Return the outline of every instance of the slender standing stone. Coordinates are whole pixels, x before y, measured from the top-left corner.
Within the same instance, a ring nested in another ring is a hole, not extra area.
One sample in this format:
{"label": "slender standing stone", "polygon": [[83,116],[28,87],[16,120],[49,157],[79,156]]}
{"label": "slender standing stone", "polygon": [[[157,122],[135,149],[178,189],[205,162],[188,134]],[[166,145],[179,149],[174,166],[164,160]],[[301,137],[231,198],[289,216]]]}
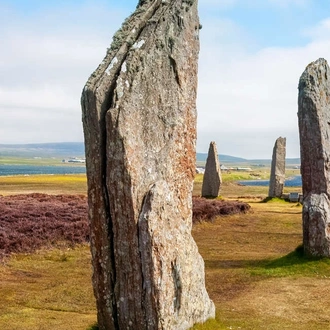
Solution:
{"label": "slender standing stone", "polygon": [[202,186],[202,197],[210,197],[217,198],[220,194],[222,179],[217,150],[215,142],[211,142],[209,148],[208,155],[206,163]]}
{"label": "slender standing stone", "polygon": [[270,181],[269,186],[269,197],[280,197],[282,196],[285,179],[285,168],[286,146],[286,138],[279,137],[276,141],[273,150],[271,169]]}
{"label": "slender standing stone", "polygon": [[101,330],[116,329],[145,329],[184,330],[199,322],[203,322],[215,314],[214,306],[205,289],[204,262],[191,235],[192,217],[192,193],[195,165],[197,69],[199,46],[199,21],[197,11],[197,0],[141,0],[136,10],[124,23],[121,29],[115,35],[105,58],[87,82],[82,95],[83,120],[86,150],[86,158],[93,272],[93,284],[98,313],[98,325]]}
{"label": "slender standing stone", "polygon": [[305,253],[309,255],[330,257],[330,204],[329,200],[330,188],[330,85],[329,77],[330,71],[326,60],[321,58],[307,66],[300,78],[299,85],[298,110],[300,141],[301,163],[301,171],[303,187],[303,241]]}

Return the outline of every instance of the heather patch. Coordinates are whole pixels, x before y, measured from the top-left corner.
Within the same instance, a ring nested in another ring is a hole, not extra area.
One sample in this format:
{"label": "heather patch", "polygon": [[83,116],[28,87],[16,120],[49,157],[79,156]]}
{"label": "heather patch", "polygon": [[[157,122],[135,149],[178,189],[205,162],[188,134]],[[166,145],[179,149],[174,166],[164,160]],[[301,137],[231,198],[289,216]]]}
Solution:
{"label": "heather patch", "polygon": [[32,252],[44,246],[53,246],[60,242],[70,245],[89,241],[89,231],[87,219],[87,200],[85,196],[73,195],[50,195],[34,193],[9,196],[0,196],[0,259],[12,253],[23,253]]}
{"label": "heather patch", "polygon": [[[82,195],[51,195],[36,193],[30,194],[23,194],[8,196],[0,196],[0,260],[12,253],[31,253],[43,247],[51,247],[56,246],[60,242],[65,245],[71,246],[89,241],[89,227],[87,217],[87,197]],[[193,223],[204,221],[213,221],[217,216],[248,212],[250,208],[249,204],[237,201],[211,200],[194,196],[193,201]]]}
{"label": "heather patch", "polygon": [[212,221],[218,216],[234,214],[241,213],[247,213],[250,209],[250,205],[244,202],[238,201],[230,201],[215,199],[210,200],[205,198],[197,197],[193,197],[193,223],[204,221]]}

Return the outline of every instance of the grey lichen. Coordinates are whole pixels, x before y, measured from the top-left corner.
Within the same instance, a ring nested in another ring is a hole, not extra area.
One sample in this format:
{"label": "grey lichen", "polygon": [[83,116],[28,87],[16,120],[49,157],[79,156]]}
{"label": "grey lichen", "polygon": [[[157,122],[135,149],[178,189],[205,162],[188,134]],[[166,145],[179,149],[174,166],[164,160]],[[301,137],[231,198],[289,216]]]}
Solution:
{"label": "grey lichen", "polygon": [[110,46],[110,50],[112,51],[118,49],[121,45],[125,37],[121,29],[117,31],[113,37],[112,42]]}

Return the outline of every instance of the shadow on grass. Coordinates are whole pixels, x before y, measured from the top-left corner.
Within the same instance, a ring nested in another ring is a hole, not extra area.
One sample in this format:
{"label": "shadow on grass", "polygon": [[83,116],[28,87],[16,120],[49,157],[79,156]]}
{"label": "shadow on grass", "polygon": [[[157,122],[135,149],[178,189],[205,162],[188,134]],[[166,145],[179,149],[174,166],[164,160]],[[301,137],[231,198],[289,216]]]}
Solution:
{"label": "shadow on grass", "polygon": [[227,260],[229,259],[223,260],[204,260],[206,268],[213,269],[237,269],[241,268],[258,267],[265,260],[243,260],[245,259],[239,260]]}
{"label": "shadow on grass", "polygon": [[295,250],[284,256],[274,260],[269,261],[264,264],[265,268],[271,268],[286,267],[296,265],[302,265],[321,260],[327,261],[329,259],[327,258],[321,257],[317,257],[309,256],[305,255],[303,245],[299,245]]}
{"label": "shadow on grass", "polygon": [[215,269],[230,269],[249,268],[260,275],[264,272],[269,275],[289,275],[288,273],[322,273],[326,272],[330,270],[330,258],[305,256],[303,246],[299,245],[295,250],[284,256],[276,259],[238,260],[205,260],[205,264],[206,268]]}
{"label": "shadow on grass", "polygon": [[95,324],[91,326],[86,329],[87,330],[99,330],[99,328],[97,324]]}
{"label": "shadow on grass", "polygon": [[296,211],[295,210],[290,212],[277,211],[271,210],[269,211],[263,211],[263,213],[276,214],[280,214],[284,215],[289,214],[301,214],[302,212],[302,210]]}
{"label": "shadow on grass", "polygon": [[330,259],[323,257],[316,257],[308,256],[304,254],[303,246],[299,245],[295,250],[284,256],[276,259],[270,260],[265,260],[256,267],[251,269],[251,274],[255,275],[280,277],[287,276],[304,276],[313,277],[317,276],[328,277],[330,270]]}
{"label": "shadow on grass", "polygon": [[291,202],[287,199],[275,197],[268,197],[270,196],[267,197],[260,201],[260,203],[276,202],[285,203],[289,203]]}

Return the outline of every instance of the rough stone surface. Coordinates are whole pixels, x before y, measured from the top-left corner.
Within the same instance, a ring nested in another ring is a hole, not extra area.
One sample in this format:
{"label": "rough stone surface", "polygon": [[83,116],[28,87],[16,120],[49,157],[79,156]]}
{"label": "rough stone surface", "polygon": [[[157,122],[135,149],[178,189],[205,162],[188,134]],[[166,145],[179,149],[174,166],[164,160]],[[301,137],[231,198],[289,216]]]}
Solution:
{"label": "rough stone surface", "polygon": [[269,197],[282,197],[283,189],[285,181],[285,168],[286,146],[286,138],[279,137],[276,141],[273,150],[271,169],[270,181],[269,186]]}
{"label": "rough stone surface", "polygon": [[83,91],[82,102],[88,184],[89,214],[91,229],[91,246],[93,269],[93,285],[97,303],[99,329],[187,329],[197,322],[202,322],[215,315],[215,308],[205,289],[204,264],[191,234],[192,218],[192,191],[195,166],[196,113],[197,63],[199,48],[199,22],[197,12],[197,0],[150,1],[140,1],[137,9],[124,23],[121,29],[116,33],[103,61],[89,79]]}
{"label": "rough stone surface", "polygon": [[330,188],[330,143],[329,139],[330,135],[330,96],[329,67],[325,59],[319,59],[309,64],[301,76],[299,83],[298,112],[300,141],[301,161],[301,170],[303,189],[303,242],[305,252],[310,255],[330,257],[330,204],[329,200]]}
{"label": "rough stone surface", "polygon": [[222,180],[220,167],[216,144],[215,142],[211,142],[209,148],[208,155],[206,163],[202,186],[202,197],[218,197],[220,194]]}

